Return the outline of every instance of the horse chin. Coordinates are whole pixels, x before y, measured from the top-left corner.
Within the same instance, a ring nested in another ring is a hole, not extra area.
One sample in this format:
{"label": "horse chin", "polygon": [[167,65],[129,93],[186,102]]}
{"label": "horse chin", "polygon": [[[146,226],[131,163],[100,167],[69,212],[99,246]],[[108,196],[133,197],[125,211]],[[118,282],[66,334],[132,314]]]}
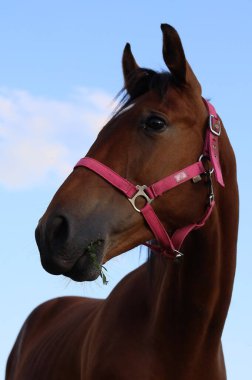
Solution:
{"label": "horse chin", "polygon": [[56,275],[63,275],[77,282],[88,281],[92,281],[96,279],[101,274],[101,269],[104,253],[104,245],[105,245],[103,240],[92,241],[74,260],[66,260],[63,255],[41,256],[41,262],[43,267],[48,273]]}
{"label": "horse chin", "polygon": [[64,277],[65,276],[77,282],[90,281],[96,280],[100,274],[101,270],[101,265],[98,256],[96,262],[93,262],[93,259],[90,259],[90,257],[84,254],[85,255],[81,256],[70,270],[64,273]]}
{"label": "horse chin", "polygon": [[77,282],[92,281],[97,279],[101,272],[101,267],[103,258],[104,246],[104,241],[98,240],[95,242],[90,244],[84,251],[83,255],[80,256],[70,270],[63,273],[63,275]]}

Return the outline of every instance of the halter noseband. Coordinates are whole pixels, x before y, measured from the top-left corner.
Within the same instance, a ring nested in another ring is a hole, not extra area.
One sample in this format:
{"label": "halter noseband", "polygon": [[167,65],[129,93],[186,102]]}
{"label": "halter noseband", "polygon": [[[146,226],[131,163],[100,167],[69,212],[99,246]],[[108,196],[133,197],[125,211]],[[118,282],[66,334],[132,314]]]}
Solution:
{"label": "halter noseband", "polygon": [[[216,179],[220,185],[224,186],[221,168],[219,158],[219,150],[218,139],[221,133],[221,122],[213,105],[204,99],[203,100],[208,110],[209,118],[208,128],[206,132],[205,142],[202,154],[199,161],[148,186],[134,185],[126,179],[122,177],[107,166],[92,158],[85,157],[78,161],[75,168],[82,166],[91,170],[103,178],[123,193],[128,199],[136,211],[142,214],[153,233],[160,246],[155,246],[148,243],[144,243],[153,250],[158,251],[170,258],[177,258],[183,255],[180,251],[181,245],[189,233],[193,230],[203,227],[210,215],[215,204],[211,175],[214,171]],[[209,203],[202,218],[198,223],[194,223],[178,229],[170,237],[151,205],[152,201],[167,191],[189,180],[193,180],[196,184],[200,179],[202,174],[207,175],[209,184]],[[207,158],[213,167],[207,172],[202,163],[202,158]],[[136,206],[136,199],[140,197],[144,198],[146,202],[145,206],[140,209]]]}

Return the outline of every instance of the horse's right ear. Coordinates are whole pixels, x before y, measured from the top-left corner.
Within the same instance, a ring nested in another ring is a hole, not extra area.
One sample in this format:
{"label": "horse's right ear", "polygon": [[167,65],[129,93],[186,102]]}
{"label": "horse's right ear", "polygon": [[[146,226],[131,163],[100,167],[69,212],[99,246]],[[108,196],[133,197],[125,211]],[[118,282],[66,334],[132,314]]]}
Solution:
{"label": "horse's right ear", "polygon": [[131,48],[129,43],[127,43],[125,47],[123,52],[122,63],[123,72],[124,78],[125,87],[128,91],[129,89],[129,83],[133,76],[137,76],[138,71],[140,75],[140,68],[136,62],[134,57],[131,51]]}

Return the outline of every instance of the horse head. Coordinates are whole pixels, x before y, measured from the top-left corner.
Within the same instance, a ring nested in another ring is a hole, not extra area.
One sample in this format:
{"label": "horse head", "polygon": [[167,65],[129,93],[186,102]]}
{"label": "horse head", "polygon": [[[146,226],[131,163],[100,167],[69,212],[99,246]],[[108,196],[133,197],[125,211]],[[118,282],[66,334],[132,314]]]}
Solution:
{"label": "horse head", "polygon": [[[104,165],[129,183],[148,186],[198,161],[203,150],[209,113],[202,99],[201,87],[186,59],[180,38],[175,29],[166,24],[162,24],[163,40],[163,58],[169,71],[160,73],[144,68],[139,67],[131,51],[130,45],[126,44],[123,54],[122,62],[126,94],[123,102],[100,132],[96,140],[87,153],[88,157]],[[114,186],[88,167],[78,165],[73,171],[56,193],[36,229],[36,238],[40,253],[43,267],[52,274],[63,274],[77,281],[94,280],[100,273],[101,265],[110,259],[155,237],[142,215],[134,209],[126,197]],[[185,181],[182,186],[177,186],[153,200],[152,207],[167,232],[171,234],[178,229],[199,221],[204,213],[209,189],[204,180],[198,176],[198,181]],[[135,206],[140,209],[146,205],[146,196],[138,196]]]}

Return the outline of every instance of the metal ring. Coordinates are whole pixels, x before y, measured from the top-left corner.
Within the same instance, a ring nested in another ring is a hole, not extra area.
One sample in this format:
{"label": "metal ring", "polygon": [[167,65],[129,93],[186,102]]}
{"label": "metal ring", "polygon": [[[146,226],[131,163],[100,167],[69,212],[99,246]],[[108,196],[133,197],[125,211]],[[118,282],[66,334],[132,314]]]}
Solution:
{"label": "metal ring", "polygon": [[[205,158],[209,161],[210,161],[208,156],[207,156],[203,154],[201,154],[198,160],[199,162],[203,162],[201,161]],[[213,174],[214,170],[213,166],[212,168],[209,169],[205,171],[205,174],[211,174],[209,175]]]}

